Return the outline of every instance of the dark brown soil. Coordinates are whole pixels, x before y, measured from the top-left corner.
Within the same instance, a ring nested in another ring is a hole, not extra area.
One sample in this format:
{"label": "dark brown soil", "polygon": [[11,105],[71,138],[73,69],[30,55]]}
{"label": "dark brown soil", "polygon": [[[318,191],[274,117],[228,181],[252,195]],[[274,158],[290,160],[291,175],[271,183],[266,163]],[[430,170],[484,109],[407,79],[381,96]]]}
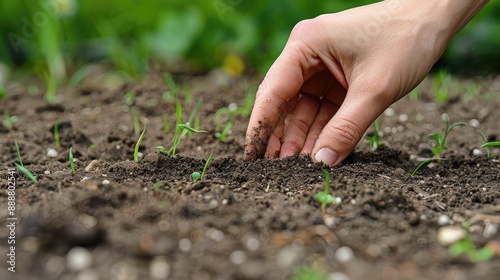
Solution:
{"label": "dark brown soil", "polygon": [[[342,165],[329,169],[332,179],[331,193],[341,199],[341,203],[327,206],[325,220],[313,196],[324,187],[323,166],[298,156],[279,161],[244,160],[244,135],[248,118],[239,116],[228,141],[215,140],[212,120],[217,110],[234,102],[241,106],[249,88],[258,84],[257,80],[241,78],[222,84],[208,77],[179,79],[192,88],[192,103],[186,90],[180,92],[185,121],[201,96],[200,125],[208,134],[193,134],[181,142],[177,156],[171,157],[155,151],[157,145],[170,147],[173,133],[164,131],[163,119],[167,115],[173,128],[175,121],[175,100],[162,100],[162,94],[168,89],[158,77],[153,76],[140,83],[113,89],[91,84],[59,91],[64,101],[57,105],[47,105],[41,96],[29,95],[25,84],[11,83],[9,97],[0,101],[0,107],[19,117],[12,129],[0,126],[0,156],[3,164],[0,186],[0,219],[7,222],[7,168],[18,162],[14,142],[18,141],[24,165],[36,175],[39,181],[35,185],[17,170],[16,176],[16,273],[8,272],[8,227],[0,228],[0,279],[290,279],[302,264],[354,279],[500,279],[500,257],[474,265],[466,257],[452,258],[448,253],[448,248],[437,243],[438,220],[450,217],[448,224],[457,225],[476,214],[498,215],[500,200],[500,149],[490,149],[497,156],[489,160],[481,148],[480,129],[491,141],[500,139],[500,100],[497,95],[479,95],[471,99],[453,97],[448,105],[434,104],[425,87],[420,100],[411,100],[407,97],[392,106],[394,114],[382,115],[381,140],[387,144],[375,154],[370,152],[366,142],[359,143],[357,149]],[[471,125],[451,131],[442,164],[425,167],[413,177],[408,175],[418,163],[416,157],[430,157],[431,139],[427,136],[444,128],[441,113],[447,113],[453,122],[463,121]],[[143,155],[137,163],[133,161],[133,150],[139,136],[134,134],[130,106],[125,104],[124,94],[130,91],[137,93],[134,106],[148,128],[140,148]],[[470,228],[477,247],[500,243],[500,230],[491,231],[497,224],[479,221]],[[192,184],[190,176],[193,171],[201,171],[206,158],[213,153],[214,157],[203,180]],[[53,126],[60,117],[61,148],[54,145]],[[76,158],[76,175],[72,175],[67,161],[70,146]],[[90,254],[92,261],[74,266],[73,260]],[[50,147],[58,152],[57,157],[49,157],[47,151]],[[495,89],[499,82],[490,81],[486,87]]]}

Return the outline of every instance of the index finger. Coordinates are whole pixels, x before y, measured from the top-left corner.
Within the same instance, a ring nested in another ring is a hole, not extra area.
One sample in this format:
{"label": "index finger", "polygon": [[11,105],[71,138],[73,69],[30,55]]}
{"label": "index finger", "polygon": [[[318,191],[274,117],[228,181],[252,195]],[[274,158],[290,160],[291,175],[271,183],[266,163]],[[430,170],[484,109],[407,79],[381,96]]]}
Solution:
{"label": "index finger", "polygon": [[[312,64],[317,64],[314,58],[300,49],[303,48],[300,42],[289,42],[281,54],[271,67],[258,89],[254,106],[246,133],[245,154],[246,158],[262,158],[265,154],[269,139],[273,133],[288,103],[299,91],[307,77],[304,76],[307,71],[314,67]],[[275,142],[273,144],[280,144]]]}

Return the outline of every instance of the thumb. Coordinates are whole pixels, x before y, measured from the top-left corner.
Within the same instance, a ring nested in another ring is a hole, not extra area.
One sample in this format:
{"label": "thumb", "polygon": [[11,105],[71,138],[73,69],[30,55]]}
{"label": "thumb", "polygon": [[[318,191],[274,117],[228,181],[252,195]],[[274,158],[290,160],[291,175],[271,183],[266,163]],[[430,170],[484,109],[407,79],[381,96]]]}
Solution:
{"label": "thumb", "polygon": [[328,165],[335,165],[341,163],[354,149],[357,144],[361,139],[365,131],[391,103],[385,101],[382,94],[375,94],[366,90],[359,90],[351,86],[348,91],[346,98],[337,112],[323,129],[315,143],[312,154],[315,161],[324,163]]}

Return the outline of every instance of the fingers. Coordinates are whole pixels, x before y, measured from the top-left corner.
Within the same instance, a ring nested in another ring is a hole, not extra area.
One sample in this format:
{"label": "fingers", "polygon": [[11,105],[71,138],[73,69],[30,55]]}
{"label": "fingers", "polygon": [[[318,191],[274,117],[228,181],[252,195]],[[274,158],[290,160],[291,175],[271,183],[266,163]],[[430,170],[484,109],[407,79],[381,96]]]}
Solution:
{"label": "fingers", "polygon": [[292,112],[287,117],[285,124],[285,131],[282,140],[281,151],[278,157],[282,158],[296,154],[300,152],[303,146],[310,127],[311,127],[320,106],[320,101],[317,97],[312,97],[306,94],[302,94],[299,98],[297,104]]}
{"label": "fingers", "polygon": [[328,165],[336,165],[345,159],[361,139],[364,133],[373,122],[391,102],[384,99],[384,95],[371,92],[351,84],[343,104],[322,130],[317,140],[313,149],[313,159],[318,162],[322,162]]}
{"label": "fingers", "polygon": [[264,79],[257,92],[255,102],[246,135],[246,141],[245,154],[247,158],[259,158],[277,146],[277,139],[272,140],[271,148],[267,149],[267,145],[277,126],[280,118],[291,99],[298,94],[305,80],[324,68],[320,64],[320,60],[304,42],[303,40],[299,40],[300,36],[296,35],[291,37],[283,52],[274,63]]}
{"label": "fingers", "polygon": [[307,137],[300,153],[302,154],[311,155],[312,151],[320,133],[337,111],[339,106],[326,100],[323,100],[321,107],[314,121],[309,130]]}

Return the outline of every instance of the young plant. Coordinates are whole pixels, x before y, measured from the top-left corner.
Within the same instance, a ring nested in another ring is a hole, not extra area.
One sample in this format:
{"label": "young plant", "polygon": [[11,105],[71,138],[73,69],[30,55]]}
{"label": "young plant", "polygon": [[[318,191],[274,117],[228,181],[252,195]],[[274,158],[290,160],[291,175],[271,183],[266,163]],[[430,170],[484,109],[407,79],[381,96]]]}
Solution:
{"label": "young plant", "polygon": [[125,103],[127,106],[131,106],[135,104],[136,93],[133,91],[128,91],[124,96]]}
{"label": "young plant", "polygon": [[72,173],[72,175],[75,175],[76,173],[74,161],[74,155],[73,157],[72,146],[69,151],[69,163]]}
{"label": "young plant", "polygon": [[172,141],[172,146],[168,151],[162,146],[157,146],[156,149],[161,152],[171,156],[175,156],[177,148],[181,141],[184,136],[189,133],[208,133],[207,131],[198,129],[191,127],[191,122],[200,106],[202,101],[200,100],[197,106],[190,116],[188,122],[182,124],[182,107],[179,100],[177,100],[176,107],[176,117],[177,123],[176,127]]}
{"label": "young plant", "polygon": [[461,126],[468,126],[463,122],[459,122],[452,125],[450,125],[450,120],[447,114],[443,114],[443,119],[445,122],[446,127],[445,128],[444,132],[432,134],[430,136],[431,139],[435,141],[436,145],[436,147],[432,149],[432,153],[440,158],[442,157],[442,154],[445,149],[447,149],[446,142],[448,135],[451,131],[453,129],[456,127]]}
{"label": "young plant", "polygon": [[482,147],[485,148],[496,147],[500,147],[500,141],[498,142],[488,142],[483,144]]}
{"label": "young plant", "polygon": [[29,179],[35,183],[39,182],[38,181],[34,175],[25,167],[24,167],[21,156],[17,140],[15,140],[15,143],[17,155],[18,157],[19,163],[14,163],[17,169],[27,176]]}
{"label": "young plant", "polygon": [[380,142],[379,138],[380,122],[377,120],[375,120],[373,124],[374,132],[373,131],[373,136],[366,136],[363,138],[369,142],[370,149],[372,153],[376,153],[376,151],[378,148],[383,146],[385,144],[382,142]]}
{"label": "young plant", "polygon": [[314,197],[317,201],[321,203],[321,210],[324,215],[325,212],[327,203],[328,204],[330,204],[335,202],[335,197],[330,194],[329,195],[330,181],[330,175],[328,171],[329,170],[324,169],[323,171],[325,178],[325,189],[322,191],[316,194]]}
{"label": "young plant", "polygon": [[311,265],[306,265],[308,266],[301,266],[295,270],[293,274],[291,279],[294,280],[328,280],[329,278],[327,274],[323,271],[316,267]]}
{"label": "young plant", "polygon": [[134,133],[137,135],[139,135],[140,129],[140,122],[138,113],[135,107],[131,107],[131,112],[133,120]]}
{"label": "young plant", "polygon": [[461,240],[455,243],[450,246],[448,251],[451,257],[457,257],[461,255],[466,254],[470,262],[476,263],[480,262],[484,262],[492,259],[495,255],[494,251],[490,248],[485,246],[485,247],[478,249],[475,246],[470,233],[469,226],[465,222],[463,226],[466,233],[465,237]]}
{"label": "young plant", "polygon": [[134,161],[137,162],[138,162],[139,156],[139,148],[145,134],[146,130],[146,124],[144,124],[144,127],[142,132],[135,146],[134,151]]}
{"label": "young plant", "polygon": [[200,173],[196,171],[191,174],[191,177],[193,182],[197,182],[199,180],[203,180],[203,178],[205,174],[207,168],[210,163],[213,156],[213,154],[211,154],[207,159],[204,166],[203,170],[201,174]]}
{"label": "young plant", "polygon": [[[480,131],[479,132],[480,136],[483,142],[482,148],[484,148],[487,153],[487,157],[491,159],[491,158],[495,157],[494,156],[490,151],[489,147],[492,147],[491,144],[496,142],[488,142],[484,134]],[[500,142],[497,142],[499,146],[500,146]]]}
{"label": "young plant", "polygon": [[413,177],[416,174],[418,170],[424,166],[428,165],[429,164],[434,161],[438,161],[439,162],[444,159],[440,158],[429,158],[424,160],[409,174]]}
{"label": "young plant", "polygon": [[3,113],[4,117],[3,124],[7,129],[11,130],[14,124],[18,122],[18,120],[19,120],[17,116],[12,116],[10,115],[8,110],[6,109],[4,109]]}
{"label": "young plant", "polygon": [[59,128],[60,122],[60,118],[58,118],[55,123],[53,133],[54,133],[54,137],[55,145],[58,149],[59,148],[61,147],[60,142]]}

